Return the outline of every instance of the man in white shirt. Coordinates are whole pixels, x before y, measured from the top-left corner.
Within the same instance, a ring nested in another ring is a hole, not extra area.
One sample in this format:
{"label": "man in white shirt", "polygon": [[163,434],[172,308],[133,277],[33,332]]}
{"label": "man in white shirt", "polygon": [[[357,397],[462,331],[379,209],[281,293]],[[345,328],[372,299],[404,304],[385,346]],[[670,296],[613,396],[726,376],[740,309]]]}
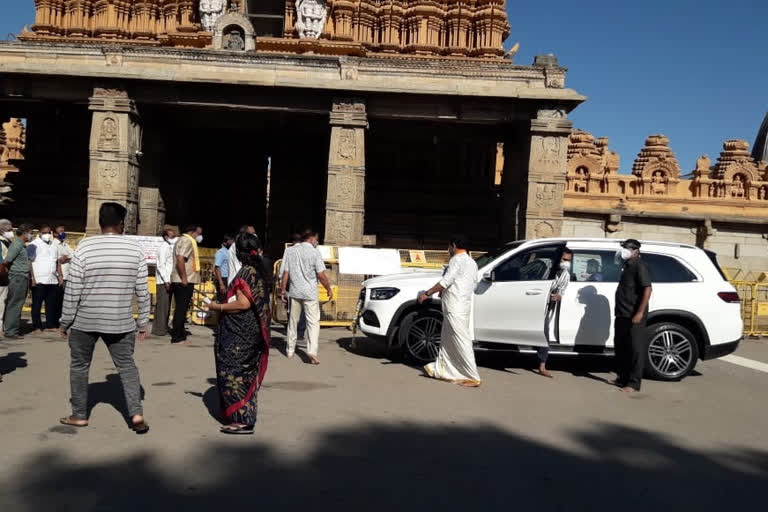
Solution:
{"label": "man in white shirt", "polygon": [[57,289],[55,317],[57,320],[61,318],[63,304],[64,294],[68,278],[70,263],[74,252],[66,241],[66,227],[62,224],[58,224],[54,231],[54,239],[53,244],[57,247],[58,261],[60,268],[60,274],[63,284]]}
{"label": "man in white shirt", "polygon": [[318,240],[318,234],[308,229],[302,235],[302,243],[298,244],[287,253],[284,269],[281,276],[281,292],[284,302],[288,296],[291,302],[287,337],[287,357],[293,357],[296,345],[299,318],[303,309],[306,315],[306,332],[307,348],[306,353],[311,364],[319,364],[318,355],[319,344],[320,314],[318,287],[318,281],[323,284],[327,291],[329,299],[333,301],[333,293],[320,252],[316,248]]}
{"label": "man in white shirt", "polygon": [[441,343],[436,361],[425,366],[424,369],[427,375],[433,378],[455,383],[465,387],[480,387],[481,381],[476,364],[473,346],[473,337],[469,329],[472,298],[477,282],[478,267],[467,251],[467,245],[461,237],[454,237],[449,244],[449,253],[451,257],[449,264],[441,280],[430,289],[419,294],[417,302],[422,303],[435,293],[440,293],[442,301],[443,318],[441,336]]}
{"label": "man in white shirt", "polygon": [[[44,224],[40,229],[39,236],[28,246],[28,257],[31,264],[32,309],[31,313],[34,332],[42,333],[46,330],[56,332],[59,326],[56,301],[59,291],[58,287],[63,285],[57,247],[53,243],[53,237],[50,226]],[[42,324],[41,309],[45,302],[46,316],[46,325]]]}
{"label": "man in white shirt", "polygon": [[175,260],[173,255],[173,251],[177,236],[177,230],[170,226],[165,226],[163,234],[163,241],[158,248],[156,256],[156,302],[155,313],[152,328],[152,335],[160,337],[167,336],[172,292],[171,276]]}
{"label": "man in white shirt", "polygon": [[[0,245],[1,257],[0,262],[4,263],[8,249],[15,237],[15,235],[11,221],[7,219],[0,219]],[[5,305],[8,293],[8,282],[7,277],[5,281],[0,283],[0,332],[2,332],[2,321],[5,310]],[[8,270],[6,267],[6,273]]]}
{"label": "man in white shirt", "polygon": [[[545,314],[545,335],[547,342],[559,343],[558,316],[562,298],[571,280],[571,269],[573,254],[571,250],[566,248],[563,252],[558,268],[555,279],[551,285],[550,296]],[[539,361],[539,368],[538,373],[543,376],[553,379],[553,375],[547,370],[546,365],[549,353],[549,345],[538,348],[537,353]]]}
{"label": "man in white shirt", "polygon": [[[241,268],[242,265],[237,256],[236,243],[232,243],[228,250],[227,266],[228,270],[227,274],[228,274],[230,280],[234,278]],[[256,234],[255,226],[249,225],[244,225],[239,229],[239,234],[246,233],[254,235]]]}

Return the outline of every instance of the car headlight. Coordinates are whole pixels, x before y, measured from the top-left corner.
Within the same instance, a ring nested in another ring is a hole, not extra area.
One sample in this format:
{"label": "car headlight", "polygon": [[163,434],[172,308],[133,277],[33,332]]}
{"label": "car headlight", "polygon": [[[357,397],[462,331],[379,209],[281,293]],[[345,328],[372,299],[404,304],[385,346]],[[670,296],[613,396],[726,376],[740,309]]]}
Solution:
{"label": "car headlight", "polygon": [[388,300],[392,298],[399,293],[400,290],[396,288],[386,287],[382,288],[375,288],[371,289],[370,300]]}

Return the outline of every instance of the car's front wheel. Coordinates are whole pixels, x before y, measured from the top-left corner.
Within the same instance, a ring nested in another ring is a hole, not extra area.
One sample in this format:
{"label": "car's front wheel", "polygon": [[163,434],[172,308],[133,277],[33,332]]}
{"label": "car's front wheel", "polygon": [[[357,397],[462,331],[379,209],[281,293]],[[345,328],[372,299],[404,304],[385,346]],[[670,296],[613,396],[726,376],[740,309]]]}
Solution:
{"label": "car's front wheel", "polygon": [[430,309],[425,309],[408,313],[403,319],[398,330],[399,341],[405,357],[409,360],[421,365],[429,363],[436,359],[439,351],[443,318],[440,312]]}
{"label": "car's front wheel", "polygon": [[651,378],[664,381],[677,381],[689,374],[694,369],[699,356],[697,344],[691,332],[681,325],[667,322],[649,326],[649,342],[646,354],[646,373]]}

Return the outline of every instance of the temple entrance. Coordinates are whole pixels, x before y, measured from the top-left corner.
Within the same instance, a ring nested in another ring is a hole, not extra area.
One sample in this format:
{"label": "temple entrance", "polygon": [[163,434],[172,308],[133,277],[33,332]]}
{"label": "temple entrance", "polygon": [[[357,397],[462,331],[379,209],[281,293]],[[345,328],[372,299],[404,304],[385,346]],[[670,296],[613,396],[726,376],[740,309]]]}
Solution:
{"label": "temple entrance", "polygon": [[241,224],[253,224],[270,248],[279,248],[294,231],[306,225],[321,231],[324,211],[329,128],[327,117],[317,115],[268,112],[258,112],[159,106],[139,106],[144,128],[144,138],[140,187],[159,187],[166,207],[166,223],[177,225],[183,230],[186,224],[197,223],[205,227],[205,246],[216,247],[225,233],[235,234]]}

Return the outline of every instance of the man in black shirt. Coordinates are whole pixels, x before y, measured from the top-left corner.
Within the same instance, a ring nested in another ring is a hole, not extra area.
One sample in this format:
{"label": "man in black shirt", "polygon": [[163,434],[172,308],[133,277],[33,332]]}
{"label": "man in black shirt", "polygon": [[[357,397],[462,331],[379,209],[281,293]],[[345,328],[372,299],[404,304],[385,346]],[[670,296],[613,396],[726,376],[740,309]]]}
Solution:
{"label": "man in black shirt", "polygon": [[632,393],[640,390],[644,366],[647,337],[646,331],[648,312],[648,307],[652,289],[648,268],[640,255],[640,241],[629,239],[621,244],[622,249],[616,254],[624,261],[615,300],[615,316],[614,343],[617,366],[617,378],[614,382],[622,391]]}

